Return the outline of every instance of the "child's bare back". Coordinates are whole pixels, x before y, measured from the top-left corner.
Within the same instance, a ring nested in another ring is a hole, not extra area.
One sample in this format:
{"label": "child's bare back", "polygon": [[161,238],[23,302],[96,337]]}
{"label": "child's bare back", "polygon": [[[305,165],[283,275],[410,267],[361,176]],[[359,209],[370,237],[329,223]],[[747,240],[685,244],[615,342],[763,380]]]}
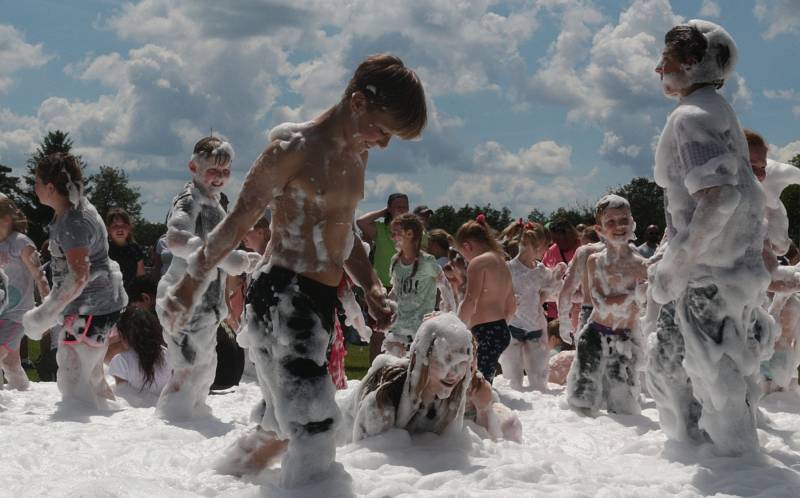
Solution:
{"label": "child's bare back", "polygon": [[470,261],[468,271],[468,279],[472,277],[471,268],[478,271],[478,278],[481,283],[481,290],[477,297],[474,313],[470,321],[469,326],[501,320],[510,320],[515,310],[508,307],[509,299],[514,300],[511,274],[504,259],[498,252],[488,251],[476,257]]}

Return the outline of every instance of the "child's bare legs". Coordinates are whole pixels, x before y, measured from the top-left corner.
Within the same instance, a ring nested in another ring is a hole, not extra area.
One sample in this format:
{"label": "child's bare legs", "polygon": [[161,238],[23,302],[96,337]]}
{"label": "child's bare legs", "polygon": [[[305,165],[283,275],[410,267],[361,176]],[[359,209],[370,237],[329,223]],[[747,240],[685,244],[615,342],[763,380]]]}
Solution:
{"label": "child's bare legs", "polygon": [[546,336],[537,340],[526,341],[523,345],[522,354],[525,371],[526,371],[530,387],[536,390],[545,391],[547,388],[549,373],[549,348]]}
{"label": "child's bare legs", "polygon": [[[30,384],[26,374],[21,365],[21,361],[19,351],[13,351],[0,345],[0,369],[4,375],[9,388],[19,390],[27,390]],[[2,386],[2,378],[0,378],[0,389]]]}
{"label": "child's bare legs", "polygon": [[608,411],[613,413],[632,414],[639,414],[641,410],[639,399],[640,390],[639,375],[636,366],[639,360],[637,350],[633,344],[633,340],[628,336],[614,336],[604,339],[609,342],[609,357],[606,369],[606,401]]}
{"label": "child's bare legs", "polygon": [[67,344],[62,343],[58,349],[56,357],[59,368],[57,374],[57,384],[63,400],[76,399],[87,403],[97,408],[107,408],[106,400],[114,399],[113,393],[107,383],[103,374],[102,363],[107,348],[105,344],[94,346],[83,343]]}
{"label": "child's bare legs", "polygon": [[517,340],[512,338],[510,344],[500,356],[499,361],[502,368],[503,375],[509,382],[511,388],[518,390],[522,390],[523,370],[523,343]]}
{"label": "child's bare legs", "polygon": [[217,465],[217,471],[224,474],[234,475],[240,477],[246,474],[257,473],[275,463],[286,451],[288,447],[288,441],[279,439],[275,432],[263,430],[260,426],[239,439],[234,446],[229,449]]}

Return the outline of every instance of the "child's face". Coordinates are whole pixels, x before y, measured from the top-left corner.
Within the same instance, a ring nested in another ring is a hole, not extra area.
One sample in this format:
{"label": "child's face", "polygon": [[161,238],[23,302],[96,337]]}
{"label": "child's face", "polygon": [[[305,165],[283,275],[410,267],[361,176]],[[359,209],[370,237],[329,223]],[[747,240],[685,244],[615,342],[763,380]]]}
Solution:
{"label": "child's face", "polygon": [[213,194],[219,193],[228,181],[230,177],[231,165],[230,161],[223,163],[215,163],[213,159],[198,158],[198,159],[190,161],[189,166],[190,170],[194,173],[194,181]]}
{"label": "child's face", "polygon": [[660,76],[663,93],[668,97],[680,97],[683,93],[690,85],[688,76],[678,58],[671,49],[665,48],[662,53],[662,57],[655,69]]}
{"label": "child's face", "polygon": [[109,234],[113,242],[118,245],[125,245],[131,230],[131,226],[118,218],[114,218],[108,228]]}
{"label": "child's face", "polygon": [[55,190],[54,184],[45,184],[37,174],[35,178],[34,190],[40,203],[50,207],[52,204],[52,200]]}
{"label": "child's face", "polygon": [[248,231],[243,240],[244,246],[253,251],[259,251],[263,245],[269,241],[271,234],[269,228],[253,228]]}
{"label": "child's face", "polygon": [[377,109],[371,109],[366,98],[362,92],[356,92],[350,99],[351,109],[356,120],[356,127],[354,138],[359,149],[364,151],[377,146],[381,148],[387,147],[391,138],[396,135],[391,117],[384,111]]}
{"label": "child's face", "polygon": [[600,220],[601,224],[597,227],[608,243],[618,243],[625,244],[632,238],[633,222],[629,208],[623,207],[613,208],[609,207],[602,214]]}
{"label": "child's face", "polygon": [[445,399],[450,397],[454,388],[466,375],[470,368],[470,358],[457,353],[453,355],[448,354],[443,360],[432,356],[428,373],[428,383],[427,390],[438,399]]}
{"label": "child's face", "polygon": [[414,235],[413,231],[409,230],[405,230],[401,227],[396,225],[391,227],[391,237],[394,243],[396,248],[401,251],[405,248],[408,248],[412,246],[414,242]]}

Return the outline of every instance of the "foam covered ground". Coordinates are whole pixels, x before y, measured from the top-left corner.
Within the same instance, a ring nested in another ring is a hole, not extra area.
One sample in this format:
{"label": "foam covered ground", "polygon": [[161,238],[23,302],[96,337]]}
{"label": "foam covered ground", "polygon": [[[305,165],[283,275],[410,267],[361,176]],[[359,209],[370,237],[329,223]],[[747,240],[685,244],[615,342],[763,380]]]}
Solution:
{"label": "foam covered ground", "polygon": [[800,396],[795,393],[774,394],[766,398],[759,433],[763,453],[736,458],[716,457],[712,449],[665,442],[652,401],[646,401],[642,416],[601,415],[593,420],[568,410],[561,389],[546,394],[510,391],[501,376],[495,381],[503,401],[518,411],[524,426],[524,444],[492,442],[468,430],[458,437],[413,436],[399,430],[338,448],[337,458],[341,465],[319,483],[289,491],[277,487],[277,469],[270,469],[256,477],[237,478],[213,472],[214,460],[249,427],[249,412],[260,395],[256,385],[247,383],[224,394],[209,397],[213,416],[174,426],[155,418],[153,407],[133,407],[121,399],[124,409],[111,413],[85,413],[82,409],[61,405],[55,383],[34,383],[29,392],[0,391],[0,496],[101,496],[106,497],[177,496],[381,497],[385,496],[466,497],[670,497],[727,496],[800,497]]}

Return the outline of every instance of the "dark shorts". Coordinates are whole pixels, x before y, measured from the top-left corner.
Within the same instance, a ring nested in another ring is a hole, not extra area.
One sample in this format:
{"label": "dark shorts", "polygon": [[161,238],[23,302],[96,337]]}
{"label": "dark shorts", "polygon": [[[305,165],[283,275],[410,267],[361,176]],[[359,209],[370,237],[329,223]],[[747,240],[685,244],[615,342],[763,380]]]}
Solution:
{"label": "dark shorts", "polygon": [[627,338],[631,335],[631,329],[614,329],[595,322],[589,322],[588,327],[602,335],[609,336],[619,336]]}
{"label": "dark shorts", "polygon": [[477,357],[478,369],[483,375],[485,379],[491,383],[495,374],[497,363],[500,356],[510,343],[510,335],[509,328],[505,320],[500,320],[472,326],[471,331],[478,345],[477,350]]}
{"label": "dark shorts", "polygon": [[521,342],[537,340],[541,338],[543,334],[542,330],[527,331],[523,329],[513,326],[509,325],[508,327],[511,337],[516,340]]}
{"label": "dark shorts", "polygon": [[117,311],[103,315],[65,315],[62,327],[63,331],[63,344],[70,345],[82,343],[93,346],[105,346],[107,335],[116,324],[121,312]]}
{"label": "dark shorts", "polygon": [[[334,399],[335,391],[328,369],[327,360],[334,335],[334,316],[339,302],[336,288],[315,281],[281,267],[273,266],[251,283],[247,296],[248,314],[251,321],[246,332],[250,358],[255,361],[258,380],[266,397],[257,414],[263,429],[276,431],[283,437],[316,434],[331,431],[340,415]],[[287,417],[278,415],[287,411],[292,413]]]}

